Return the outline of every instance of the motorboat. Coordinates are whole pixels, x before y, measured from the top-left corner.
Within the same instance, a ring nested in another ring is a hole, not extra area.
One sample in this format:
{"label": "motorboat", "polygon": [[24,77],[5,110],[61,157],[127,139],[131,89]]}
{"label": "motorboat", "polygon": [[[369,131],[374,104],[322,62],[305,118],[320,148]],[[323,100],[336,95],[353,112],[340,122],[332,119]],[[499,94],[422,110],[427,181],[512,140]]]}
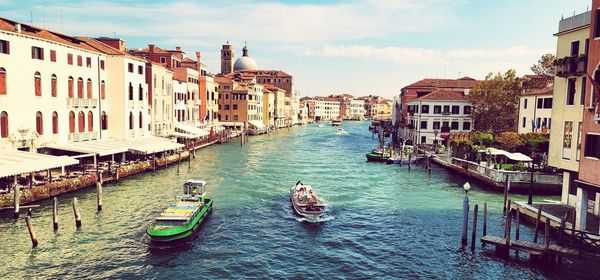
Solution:
{"label": "motorboat", "polygon": [[307,221],[312,222],[318,222],[322,221],[326,206],[323,204],[312,187],[313,186],[305,185],[299,180],[290,190],[290,198],[293,208],[297,215],[306,218]]}

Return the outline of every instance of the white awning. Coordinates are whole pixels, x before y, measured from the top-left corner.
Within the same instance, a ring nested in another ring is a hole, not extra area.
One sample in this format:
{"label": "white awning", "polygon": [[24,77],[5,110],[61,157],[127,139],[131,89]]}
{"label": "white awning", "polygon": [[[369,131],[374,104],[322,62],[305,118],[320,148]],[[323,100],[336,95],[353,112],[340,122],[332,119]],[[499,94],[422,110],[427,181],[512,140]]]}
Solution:
{"label": "white awning", "polygon": [[518,153],[510,153],[506,156],[510,159],[516,161],[518,161],[529,162],[534,160],[528,156],[525,155],[521,153],[516,152]]}
{"label": "white awning", "polygon": [[81,153],[97,154],[100,156],[104,156],[132,151],[132,152],[145,153],[159,152],[177,149],[183,147],[183,144],[173,143],[170,139],[161,137],[150,136],[148,137],[124,140],[125,139],[114,139],[98,140],[74,143],[63,145],[48,145],[47,147],[52,149],[59,150]]}
{"label": "white awning", "polygon": [[257,129],[264,129],[265,127],[265,126],[261,121],[257,121],[253,120],[252,121],[248,121],[249,123]]}
{"label": "white awning", "polygon": [[27,173],[40,171],[72,165],[78,164],[80,161],[67,156],[56,156],[20,151],[0,151],[0,178]]}
{"label": "white awning", "polygon": [[195,127],[195,126],[183,124],[178,124],[175,126],[176,130],[180,130],[182,132],[197,135],[201,137],[203,136],[207,136],[210,134],[206,130]]}
{"label": "white awning", "polygon": [[521,153],[512,153],[499,149],[493,148],[488,148],[477,151],[479,152],[488,153],[491,155],[497,156],[500,155],[505,156],[509,159],[516,161],[533,161],[533,159]]}
{"label": "white awning", "polygon": [[148,154],[156,152],[160,152],[174,150],[184,147],[185,145],[173,142],[169,139],[160,137],[151,136],[149,137],[139,138],[125,141],[130,143],[130,151],[139,153]]}
{"label": "white awning", "polygon": [[244,123],[242,122],[233,122],[219,121],[220,125],[224,127],[244,127]]}
{"label": "white awning", "polygon": [[488,148],[477,151],[480,152],[484,153],[488,153],[491,155],[502,155],[506,156],[511,153],[506,151],[490,147]]}
{"label": "white awning", "polygon": [[184,133],[176,132],[172,132],[168,134],[170,135],[168,136],[173,136],[182,138],[191,139],[199,138],[200,137],[199,135]]}

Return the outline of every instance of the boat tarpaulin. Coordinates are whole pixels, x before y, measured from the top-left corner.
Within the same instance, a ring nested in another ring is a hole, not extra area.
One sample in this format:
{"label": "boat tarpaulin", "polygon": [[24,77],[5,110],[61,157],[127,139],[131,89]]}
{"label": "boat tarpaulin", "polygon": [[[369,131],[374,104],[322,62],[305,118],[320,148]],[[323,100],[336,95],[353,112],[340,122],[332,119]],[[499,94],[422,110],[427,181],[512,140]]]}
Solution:
{"label": "boat tarpaulin", "polygon": [[20,151],[14,150],[16,151],[0,151],[0,177],[7,177],[20,174],[40,171],[72,165],[80,164],[78,160],[67,156],[56,156]]}

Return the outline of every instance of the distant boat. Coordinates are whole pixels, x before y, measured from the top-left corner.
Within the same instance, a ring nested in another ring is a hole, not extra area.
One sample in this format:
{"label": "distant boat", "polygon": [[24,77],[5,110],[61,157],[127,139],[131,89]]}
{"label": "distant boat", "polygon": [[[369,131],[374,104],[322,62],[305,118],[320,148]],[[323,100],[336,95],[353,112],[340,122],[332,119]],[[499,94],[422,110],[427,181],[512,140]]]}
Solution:
{"label": "distant boat", "polygon": [[338,119],[334,119],[331,121],[331,125],[334,126],[340,126],[343,122],[342,118],[336,118]]}
{"label": "distant boat", "polygon": [[[409,158],[405,155],[404,154],[401,158],[400,155],[396,155],[396,156],[388,158],[386,161],[387,164],[400,164],[400,163],[404,164],[408,164],[409,162]],[[421,156],[417,157],[411,157],[410,160],[411,163],[415,163],[419,161],[424,158]]]}
{"label": "distant boat", "polygon": [[183,195],[177,198],[177,201],[161,213],[147,229],[146,232],[150,239],[154,243],[169,243],[179,241],[191,236],[195,232],[197,231],[206,217],[212,210],[213,200],[207,197],[205,188],[207,182],[200,180],[187,180],[183,186]]}
{"label": "distant boat", "polygon": [[301,216],[305,218],[311,222],[320,222],[325,211],[325,205],[321,201],[311,186],[302,184],[299,180],[290,190],[290,199],[293,207],[297,215]]}
{"label": "distant boat", "polygon": [[389,157],[390,159],[390,154],[388,151],[384,151],[380,149],[376,149],[366,154],[367,161],[372,162],[386,162]]}
{"label": "distant boat", "polygon": [[346,134],[346,131],[342,128],[337,128],[336,133],[336,135],[341,135]]}
{"label": "distant boat", "polygon": [[317,127],[323,127],[325,125],[321,124],[318,124]]}

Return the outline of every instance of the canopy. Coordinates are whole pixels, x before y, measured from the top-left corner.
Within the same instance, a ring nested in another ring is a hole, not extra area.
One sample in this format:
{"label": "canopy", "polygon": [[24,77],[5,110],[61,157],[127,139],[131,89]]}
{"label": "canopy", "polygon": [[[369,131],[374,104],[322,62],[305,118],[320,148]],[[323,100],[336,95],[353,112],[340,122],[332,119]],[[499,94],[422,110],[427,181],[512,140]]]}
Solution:
{"label": "canopy", "polygon": [[0,151],[0,178],[27,173],[41,171],[66,166],[78,164],[80,161],[67,156],[55,156],[14,150],[16,151]]}
{"label": "canopy", "polygon": [[491,155],[502,155],[506,156],[511,153],[506,151],[490,147],[488,148],[477,151],[480,152],[484,153],[488,153]]}
{"label": "canopy", "polygon": [[168,134],[170,135],[169,136],[181,137],[182,138],[193,139],[201,137],[199,135],[184,133],[176,132],[172,132]]}
{"label": "canopy", "polygon": [[251,120],[253,121],[248,121],[249,123],[257,129],[264,129],[265,127],[265,126],[261,121]]}
{"label": "canopy", "polygon": [[443,138],[439,137],[431,137],[428,139],[433,140],[435,141],[436,140],[445,140]]}
{"label": "canopy", "polygon": [[63,145],[49,145],[46,147],[53,149],[81,153],[98,154],[99,156],[103,156],[127,152],[129,151],[147,154],[155,152],[159,152],[178,149],[184,146],[183,144],[174,143],[167,138],[150,136],[146,137],[126,140],[120,139],[121,140],[114,139],[98,140],[74,143]]}
{"label": "canopy", "polygon": [[182,124],[177,124],[175,127],[176,129],[186,133],[197,135],[201,137],[210,135],[209,134],[209,132],[203,129],[201,129],[192,125]]}
{"label": "canopy", "polygon": [[126,141],[131,143],[130,151],[139,153],[148,154],[156,152],[160,152],[178,149],[184,147],[184,144],[175,143],[166,138],[157,137],[149,136],[151,137],[140,138]]}
{"label": "canopy", "polygon": [[525,155],[521,153],[516,152],[518,153],[510,153],[506,156],[510,159],[516,161],[520,161],[529,162],[534,160],[528,156]]}
{"label": "canopy", "polygon": [[483,149],[478,151],[479,152],[490,153],[488,154],[497,156],[500,155],[505,156],[510,159],[516,161],[534,161],[529,157],[521,153],[512,153],[502,150],[490,147],[490,148]]}

